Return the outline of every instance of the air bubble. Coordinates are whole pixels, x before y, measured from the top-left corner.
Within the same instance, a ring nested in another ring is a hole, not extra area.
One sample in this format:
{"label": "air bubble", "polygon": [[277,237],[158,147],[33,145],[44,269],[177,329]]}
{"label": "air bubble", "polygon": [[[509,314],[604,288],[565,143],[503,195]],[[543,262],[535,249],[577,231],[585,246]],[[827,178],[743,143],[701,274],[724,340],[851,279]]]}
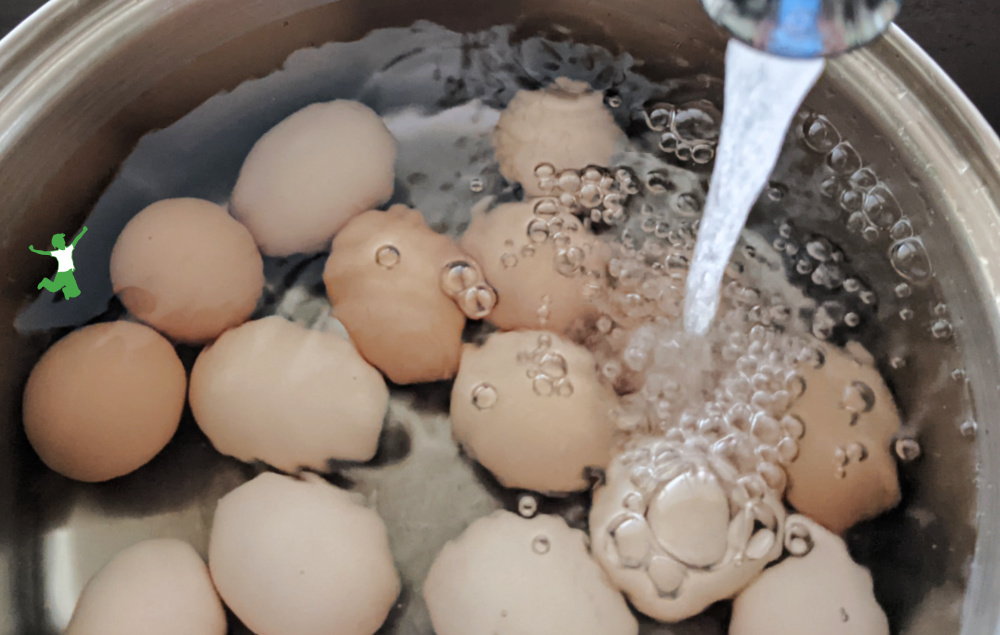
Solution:
{"label": "air bubble", "polygon": [[459,304],[462,311],[469,319],[476,320],[480,320],[485,318],[491,313],[497,302],[497,297],[495,291],[490,287],[484,284],[479,284],[474,287],[469,289],[462,294]]}
{"label": "air bubble", "polygon": [[535,203],[533,210],[535,215],[547,219],[556,216],[560,210],[558,202],[552,198],[542,198]]}
{"label": "air bubble", "polygon": [[710,102],[706,100],[699,100],[683,106],[677,110],[673,117],[672,128],[680,138],[691,144],[708,141],[718,140],[722,116],[716,107]]}
{"label": "air bubble", "polygon": [[870,190],[878,184],[878,179],[874,172],[868,168],[862,168],[851,175],[850,180],[851,184],[856,188],[866,191]]}
{"label": "air bubble", "polygon": [[539,179],[545,179],[553,177],[555,174],[555,169],[553,165],[549,163],[544,163],[537,165],[534,171],[535,177]]}
{"label": "air bubble", "polygon": [[861,160],[857,152],[849,142],[841,142],[831,149],[827,157],[827,165],[838,174],[845,175],[853,173],[861,168]]}
{"label": "air bubble", "polygon": [[943,320],[938,320],[932,325],[931,330],[932,336],[936,339],[947,339],[953,336],[953,325],[947,320]]}
{"label": "air bubble", "polygon": [[900,310],[899,315],[900,319],[904,321],[908,321],[912,319],[915,315],[914,311],[908,307]]}
{"label": "air bubble", "polygon": [[904,299],[912,295],[912,288],[909,284],[905,283],[901,283],[895,286],[894,291],[895,295],[900,299]]}
{"label": "air bubble", "polygon": [[905,368],[906,364],[905,358],[897,355],[890,358],[889,363],[890,367],[896,370],[899,370]]}
{"label": "air bubble", "polygon": [[501,255],[501,263],[504,268],[511,268],[515,267],[518,263],[518,259],[516,255],[512,253],[508,252]]}
{"label": "air bubble", "polygon": [[786,548],[793,557],[802,557],[809,554],[814,546],[813,538],[808,528],[805,524],[798,522],[790,522],[786,528],[785,541]]}
{"label": "air bubble", "polygon": [[893,194],[883,185],[878,185],[864,197],[864,212],[869,220],[878,227],[889,230],[901,217],[901,211]]}
{"label": "air bubble", "polygon": [[566,376],[567,372],[567,364],[565,358],[557,352],[550,352],[543,357],[540,363],[540,369],[542,373],[554,379],[558,379]]}
{"label": "air bubble", "polygon": [[829,120],[825,117],[821,115],[812,115],[805,122],[803,126],[803,138],[807,147],[820,154],[824,154],[832,150],[840,141],[840,134]]}
{"label": "air bubble", "polygon": [[401,258],[399,250],[395,247],[391,245],[383,245],[376,251],[375,260],[378,265],[386,269],[391,269],[398,265]]}
{"label": "air bubble", "polygon": [[612,108],[619,108],[622,104],[622,99],[617,96],[611,96],[607,98],[607,105]]}
{"label": "air bubble", "polygon": [[678,137],[672,132],[667,132],[662,134],[659,141],[659,146],[662,151],[669,153],[676,152],[680,146]]}
{"label": "air bubble", "polygon": [[700,214],[703,210],[704,203],[698,195],[689,192],[685,192],[678,195],[675,202],[675,207],[682,215],[691,216]]}
{"label": "air bubble", "polygon": [[918,442],[914,438],[905,437],[896,440],[894,447],[895,454],[902,462],[911,462],[920,457],[922,451]]}
{"label": "air bubble", "polygon": [[874,392],[866,383],[859,381],[855,381],[845,387],[842,398],[841,407],[852,413],[857,414],[870,412],[874,407],[876,399]]}
{"label": "air bubble", "polygon": [[582,180],[578,172],[571,170],[565,170],[559,174],[558,179],[559,188],[564,192],[569,193],[574,193],[580,190],[582,184]]}
{"label": "air bubble", "polygon": [[537,375],[534,379],[532,384],[533,390],[537,395],[544,397],[551,396],[555,390],[555,386],[551,378],[544,375]]}
{"label": "air bubble", "polygon": [[484,183],[482,179],[478,178],[475,178],[470,181],[469,185],[470,189],[473,193],[478,193],[483,191],[484,187]]}
{"label": "air bubble", "polygon": [[880,233],[878,228],[873,225],[867,225],[862,231],[862,237],[868,242],[872,243],[878,240]]}
{"label": "air bubble", "polygon": [[820,262],[826,262],[832,258],[833,246],[825,239],[810,240],[806,245],[806,251],[811,257]]}
{"label": "air bubble", "polygon": [[547,222],[539,218],[536,218],[530,222],[527,228],[527,234],[530,241],[536,243],[542,243],[549,239],[549,226]]}
{"label": "air bubble", "polygon": [[858,212],[851,213],[846,223],[846,226],[848,230],[855,233],[859,233],[864,230],[868,223],[867,219],[862,211],[856,211]]}
{"label": "air bubble", "polygon": [[577,247],[570,247],[567,249],[562,249],[558,251],[555,257],[555,267],[558,273],[565,276],[572,276],[580,270],[585,258],[583,250]]}
{"label": "air bubble", "polygon": [[498,394],[495,387],[488,383],[480,383],[473,388],[472,393],[472,402],[475,407],[480,410],[486,410],[494,407],[498,400]]}
{"label": "air bubble", "polygon": [[827,198],[836,198],[843,188],[843,185],[839,177],[835,176],[830,176],[822,181],[819,187],[821,195]]}
{"label": "air bubble", "polygon": [[715,157],[715,150],[709,145],[702,144],[700,145],[696,145],[692,150],[692,158],[696,164],[707,164]]}
{"label": "air bubble", "polygon": [[675,109],[672,105],[666,104],[660,104],[645,113],[647,126],[652,130],[658,132],[666,130],[672,125]]}
{"label": "air bubble", "polygon": [[603,195],[599,186],[595,184],[589,183],[582,186],[579,193],[579,201],[581,205],[588,209],[596,208],[602,201]]}
{"label": "air bubble", "polygon": [[520,496],[518,503],[518,513],[525,518],[531,518],[535,516],[538,510],[538,504],[537,500],[534,496],[527,494]]}
{"label": "air bubble", "polygon": [[904,278],[912,282],[923,282],[930,278],[932,271],[930,261],[922,241],[918,238],[908,238],[896,242],[890,249],[890,260],[897,273]]}
{"label": "air bubble", "polygon": [[857,327],[860,323],[860,318],[858,314],[853,312],[848,312],[844,317],[844,322],[847,326],[852,328]]}
{"label": "air bubble", "polygon": [[864,194],[862,191],[855,189],[849,189],[842,192],[840,199],[840,207],[845,211],[851,213],[861,211],[864,203]]}
{"label": "air bubble", "polygon": [[915,234],[911,222],[904,218],[895,223],[890,230],[890,235],[891,239],[896,241],[911,237]]}
{"label": "air bubble", "polygon": [[863,444],[857,443],[852,443],[847,448],[846,454],[849,461],[853,463],[862,462],[868,458],[868,453],[867,449]]}
{"label": "air bubble", "polygon": [[969,438],[975,438],[977,434],[978,430],[978,425],[976,421],[972,420],[967,420],[962,423],[959,429],[962,436]]}
{"label": "air bubble", "polygon": [[532,542],[532,548],[535,553],[542,555],[548,553],[551,547],[551,543],[548,537],[543,535],[539,535],[534,538]]}

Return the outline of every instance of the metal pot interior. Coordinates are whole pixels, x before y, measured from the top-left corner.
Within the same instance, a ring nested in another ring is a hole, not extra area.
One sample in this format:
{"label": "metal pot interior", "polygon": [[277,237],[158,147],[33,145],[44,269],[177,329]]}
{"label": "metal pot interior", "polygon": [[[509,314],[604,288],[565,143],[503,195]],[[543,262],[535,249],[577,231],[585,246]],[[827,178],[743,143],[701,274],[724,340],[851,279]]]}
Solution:
{"label": "metal pot interior", "polygon": [[[0,400],[4,421],[0,428],[0,633],[55,633],[63,627],[82,584],[118,549],[149,535],[185,538],[204,553],[215,500],[251,475],[253,470],[217,455],[189,418],[167,450],[137,473],[102,485],[75,484],[46,470],[27,445],[20,425],[19,396],[34,359],[70,324],[59,306],[24,312],[45,265],[23,247],[80,222],[91,213],[106,213],[110,228],[155,199],[184,194],[225,201],[245,152],[266,128],[309,102],[345,96],[365,79],[330,52],[412,49],[439,47],[408,28],[419,20],[459,34],[453,53],[491,45],[481,34],[496,25],[512,25],[512,43],[538,36],[598,45],[613,55],[631,54],[638,72],[653,81],[722,74],[723,38],[691,0],[662,2],[555,0],[542,7],[529,3],[439,2],[293,0],[249,5],[233,0],[134,3],[108,0],[84,8],[58,1],[0,45],[0,187],[3,194],[0,268],[6,275],[0,305]],[[837,329],[833,339],[858,338],[871,349],[924,453],[901,470],[905,493],[902,507],[853,530],[848,538],[854,557],[873,570],[877,594],[896,633],[997,633],[999,582],[991,573],[1000,545],[989,528],[999,512],[994,487],[1000,476],[988,457],[999,453],[989,414],[998,411],[996,272],[987,261],[998,253],[996,139],[982,137],[960,96],[899,32],[868,49],[834,61],[794,126],[774,178],[775,197],[762,199],[750,220],[754,234],[773,244],[789,221],[800,243],[822,235],[843,249],[849,269],[877,299],[850,306],[863,320],[856,330]],[[405,395],[408,405],[387,431],[378,463],[396,471],[350,474],[360,488],[380,491],[380,510],[391,524],[414,518],[438,519],[433,543],[442,544],[478,515],[517,502],[454,454],[441,408],[447,390]],[[821,195],[825,157],[803,151],[803,131],[813,111],[824,114],[892,192],[932,262],[933,277],[902,297],[895,289],[905,281],[888,255],[895,241],[888,226],[875,236],[848,229],[841,201]],[[384,633],[430,633],[427,618],[411,585]],[[413,584],[434,558],[421,538],[397,531],[393,540]],[[720,633],[726,607],[679,626],[643,625],[643,633]],[[448,496],[415,497],[399,483],[433,471]],[[412,86],[372,95],[386,111],[399,110]],[[441,223],[458,228],[469,213],[464,205],[442,203]],[[579,514],[579,501],[552,502],[550,512]],[[945,319],[953,333],[935,338],[930,330]],[[285,70],[257,85],[244,81],[265,76],[285,64]],[[778,255],[775,260],[791,272],[797,259]],[[93,245],[108,252],[115,230]],[[389,27],[403,44],[377,38]],[[25,314],[48,327],[28,330]],[[717,83],[708,82],[704,91],[721,96]],[[799,286],[823,300],[802,278]],[[326,62],[340,70],[324,76]],[[470,96],[456,91],[456,105]]]}

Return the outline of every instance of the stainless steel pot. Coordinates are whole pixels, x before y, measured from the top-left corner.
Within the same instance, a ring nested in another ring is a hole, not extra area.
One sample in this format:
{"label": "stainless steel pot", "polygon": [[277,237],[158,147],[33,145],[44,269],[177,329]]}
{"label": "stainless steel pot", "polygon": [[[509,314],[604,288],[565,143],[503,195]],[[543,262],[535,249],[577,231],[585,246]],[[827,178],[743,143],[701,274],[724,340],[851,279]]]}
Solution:
{"label": "stainless steel pot", "polygon": [[[70,610],[80,584],[121,544],[150,534],[184,536],[203,549],[214,500],[246,475],[231,463],[217,461],[199,438],[181,438],[183,465],[153,464],[141,484],[128,479],[96,487],[79,486],[45,472],[29,449],[21,431],[19,402],[26,375],[45,342],[19,337],[12,326],[15,313],[31,299],[46,264],[25,249],[34,240],[78,225],[142,134],[170,124],[214,94],[276,69],[293,50],[330,41],[357,39],[373,29],[429,20],[457,30],[473,30],[510,22],[532,31],[558,21],[581,39],[632,53],[652,79],[706,72],[720,75],[724,40],[692,0],[637,1],[551,0],[546,3],[418,0],[54,0],[0,43],[0,361],[0,628],[0,633],[51,633]],[[894,382],[903,410],[920,423],[925,454],[907,473],[911,499],[920,505],[872,527],[851,541],[857,551],[886,555],[882,572],[891,588],[880,592],[898,626],[908,634],[996,635],[1000,630],[1000,438],[994,420],[1000,404],[1000,141],[954,85],[902,32],[895,30],[872,46],[834,61],[808,103],[832,119],[893,185],[898,199],[925,237],[938,281],[956,326],[957,350],[919,352]],[[934,388],[959,363],[972,396],[971,407]],[[974,445],[957,432],[969,406],[980,421]],[[401,625],[391,632],[418,633]]]}

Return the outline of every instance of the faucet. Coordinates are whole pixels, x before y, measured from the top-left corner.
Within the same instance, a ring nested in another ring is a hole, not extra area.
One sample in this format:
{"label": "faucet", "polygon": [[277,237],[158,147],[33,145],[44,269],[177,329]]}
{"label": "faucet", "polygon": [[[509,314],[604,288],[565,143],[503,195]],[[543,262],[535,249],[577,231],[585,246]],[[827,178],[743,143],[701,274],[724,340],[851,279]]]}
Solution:
{"label": "faucet", "polygon": [[899,12],[901,0],[701,0],[703,7],[714,21],[725,28],[737,39],[759,50],[786,57],[803,58],[829,57],[866,45],[884,32]]}

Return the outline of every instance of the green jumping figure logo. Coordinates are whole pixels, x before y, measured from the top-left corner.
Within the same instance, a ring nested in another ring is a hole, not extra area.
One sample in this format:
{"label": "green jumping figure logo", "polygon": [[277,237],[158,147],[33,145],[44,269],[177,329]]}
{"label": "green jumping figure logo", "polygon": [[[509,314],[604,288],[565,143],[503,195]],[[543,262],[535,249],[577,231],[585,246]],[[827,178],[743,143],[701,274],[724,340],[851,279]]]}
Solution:
{"label": "green jumping figure logo", "polygon": [[74,276],[75,268],[72,255],[76,245],[87,231],[87,227],[83,227],[68,247],[65,242],[65,234],[56,234],[52,238],[53,251],[43,251],[35,249],[33,245],[29,245],[29,250],[37,254],[53,256],[58,261],[58,269],[56,275],[51,279],[45,278],[38,284],[37,288],[46,290],[55,293],[61,290],[67,300],[77,297],[81,293]]}

